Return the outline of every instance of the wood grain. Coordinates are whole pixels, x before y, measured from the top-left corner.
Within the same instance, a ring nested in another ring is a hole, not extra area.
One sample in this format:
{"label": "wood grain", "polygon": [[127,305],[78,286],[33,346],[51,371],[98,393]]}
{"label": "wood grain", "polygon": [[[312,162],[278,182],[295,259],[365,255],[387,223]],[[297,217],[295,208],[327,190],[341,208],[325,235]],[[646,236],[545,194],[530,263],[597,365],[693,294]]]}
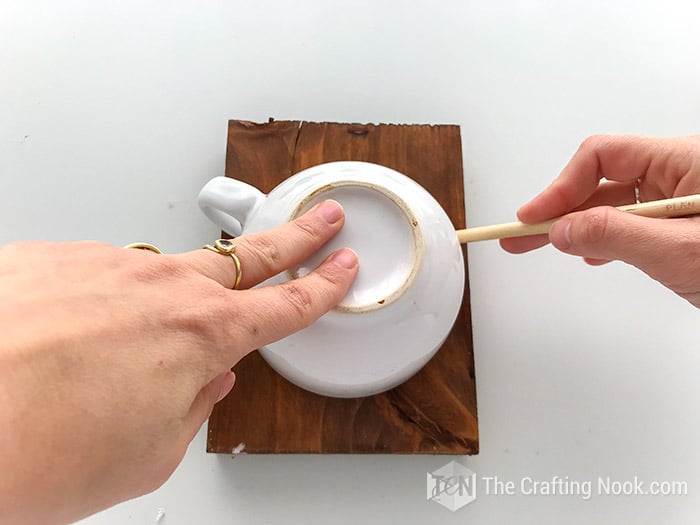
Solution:
{"label": "wood grain", "polygon": [[[443,346],[429,363],[408,381],[388,392],[360,399],[336,399],[310,393],[288,382],[269,367],[256,351],[235,366],[237,382],[231,395],[216,405],[209,421],[207,452],[230,453],[243,442],[247,453],[398,453],[477,454],[479,446],[475,380],[467,277],[463,305],[456,323]],[[226,175],[251,184],[266,192],[296,172],[320,163],[342,160],[356,160],[374,162],[397,170],[419,182],[440,202],[457,228],[465,227],[461,139],[458,125],[374,125],[277,121],[260,124],[234,120],[229,122]]]}

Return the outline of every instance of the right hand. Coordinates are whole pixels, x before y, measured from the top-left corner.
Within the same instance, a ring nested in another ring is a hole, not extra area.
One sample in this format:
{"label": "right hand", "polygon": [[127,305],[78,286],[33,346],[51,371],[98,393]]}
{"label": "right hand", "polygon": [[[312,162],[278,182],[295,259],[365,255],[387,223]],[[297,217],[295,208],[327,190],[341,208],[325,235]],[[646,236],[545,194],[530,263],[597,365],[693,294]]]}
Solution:
{"label": "right hand", "polygon": [[522,253],[542,246],[550,242],[562,252],[583,257],[588,264],[599,265],[614,260],[620,260],[637,267],[700,309],[700,217],[665,219],[646,218],[619,211],[612,207],[634,203],[635,183],[638,179],[641,201],[649,201],[700,193],[700,136],[673,138],[654,138],[638,136],[592,136],[585,140],[558,177],[541,193],[518,210],[518,218],[524,223],[533,223],[568,214],[550,227],[548,235],[503,239],[500,245],[510,253]]}

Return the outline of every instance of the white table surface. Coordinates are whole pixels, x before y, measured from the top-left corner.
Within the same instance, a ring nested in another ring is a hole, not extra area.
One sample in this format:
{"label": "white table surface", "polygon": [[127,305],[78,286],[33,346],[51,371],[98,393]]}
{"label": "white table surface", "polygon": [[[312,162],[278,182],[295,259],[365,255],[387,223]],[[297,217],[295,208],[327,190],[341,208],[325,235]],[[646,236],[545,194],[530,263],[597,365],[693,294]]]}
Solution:
{"label": "white table surface", "polygon": [[[228,118],[460,124],[462,130],[468,224],[479,225],[512,220],[515,209],[553,178],[585,136],[596,133],[690,134],[698,131],[700,122],[699,7],[697,2],[602,1],[394,1],[68,2],[0,1],[0,243],[32,238],[60,240],[91,238],[118,244],[147,239],[169,252],[191,249],[218,236],[196,207],[195,196],[206,179],[223,173]],[[166,511],[159,524],[294,523],[695,523],[700,515],[699,405],[700,331],[698,311],[636,270],[619,262],[597,269],[548,248],[533,254],[512,257],[492,242],[468,247],[481,446],[479,457],[458,458],[481,477],[586,480],[681,480],[689,484],[686,496],[566,496],[488,495],[479,483],[477,500],[455,513],[425,499],[426,474],[454,458],[435,456],[247,456],[206,455],[204,430],[199,433],[178,470],[160,490],[87,519],[86,524],[155,523],[159,507]]]}

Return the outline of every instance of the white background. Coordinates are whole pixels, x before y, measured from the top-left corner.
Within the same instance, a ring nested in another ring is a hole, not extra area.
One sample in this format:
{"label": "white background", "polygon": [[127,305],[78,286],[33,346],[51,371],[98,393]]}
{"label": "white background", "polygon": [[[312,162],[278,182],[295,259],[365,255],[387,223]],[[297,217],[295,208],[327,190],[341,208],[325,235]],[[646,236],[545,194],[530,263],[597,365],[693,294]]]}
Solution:
{"label": "white background", "polygon": [[[42,2],[0,1],[0,243],[37,237],[58,240],[93,238],[119,245],[145,239],[170,252],[192,249],[218,236],[194,204],[198,190],[209,177],[223,174],[228,118],[460,124],[462,130],[468,224],[479,225],[512,220],[516,209],[554,177],[584,137],[594,133],[690,134],[700,128],[700,7],[694,1],[494,1],[392,2],[388,1]],[[700,516],[699,332],[697,311],[633,268],[618,263],[595,269],[549,248],[531,255],[509,256],[492,241],[468,247],[482,454],[461,460],[480,476],[589,479],[686,480],[688,497],[497,497],[484,495],[455,514],[425,499],[426,474],[453,457],[323,456],[218,456],[205,454],[204,430],[195,439],[181,467],[160,490],[86,520],[90,524],[154,523],[158,507],[166,509],[162,524],[217,523],[692,523]]]}

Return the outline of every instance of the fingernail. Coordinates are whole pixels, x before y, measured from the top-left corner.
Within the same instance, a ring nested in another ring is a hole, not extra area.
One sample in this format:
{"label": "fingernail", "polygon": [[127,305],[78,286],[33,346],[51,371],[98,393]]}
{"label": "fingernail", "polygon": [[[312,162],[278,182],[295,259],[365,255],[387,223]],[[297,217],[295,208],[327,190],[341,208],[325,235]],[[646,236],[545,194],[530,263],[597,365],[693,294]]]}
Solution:
{"label": "fingernail", "polygon": [[343,210],[341,205],[337,201],[331,200],[327,200],[322,202],[317,206],[316,211],[328,224],[333,224],[339,221],[343,216]]}
{"label": "fingernail", "polygon": [[342,267],[347,269],[351,269],[355,267],[358,263],[358,257],[356,253],[350,249],[346,248],[340,250],[333,255],[331,260],[337,263]]}
{"label": "fingernail", "polygon": [[220,401],[230,393],[234,385],[235,381],[235,376],[233,372],[228,372],[223,378],[220,386],[220,390],[216,402]]}
{"label": "fingernail", "polygon": [[555,222],[551,227],[549,233],[551,243],[558,249],[564,251],[569,250],[571,247],[570,233],[571,221],[566,219]]}

